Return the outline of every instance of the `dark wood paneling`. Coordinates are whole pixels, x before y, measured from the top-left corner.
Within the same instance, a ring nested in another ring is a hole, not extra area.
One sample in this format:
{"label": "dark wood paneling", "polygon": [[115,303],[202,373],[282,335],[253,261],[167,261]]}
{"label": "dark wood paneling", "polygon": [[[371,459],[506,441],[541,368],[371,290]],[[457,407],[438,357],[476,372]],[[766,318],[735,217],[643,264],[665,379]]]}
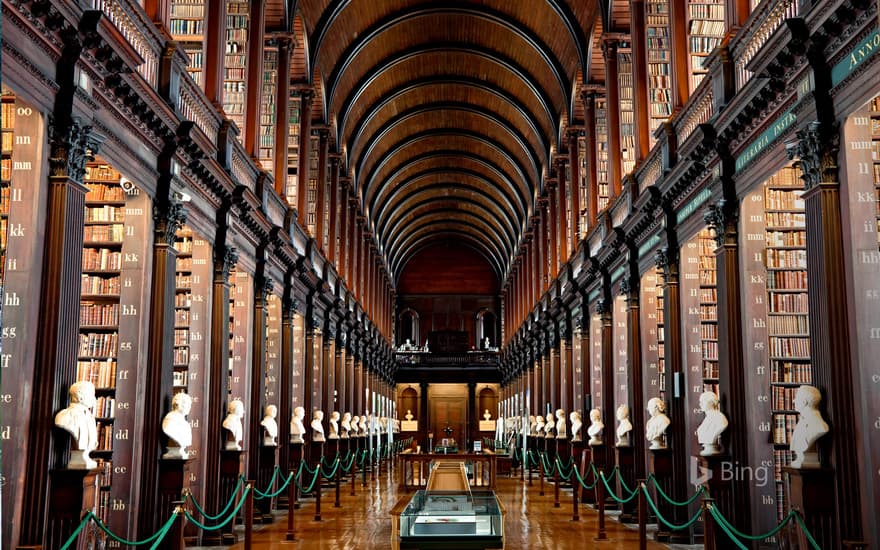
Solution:
{"label": "dark wood paneling", "polygon": [[494,295],[498,293],[499,283],[488,262],[480,255],[471,249],[459,245],[450,244],[433,246],[422,251],[409,262],[401,274],[397,292],[402,296],[409,294]]}

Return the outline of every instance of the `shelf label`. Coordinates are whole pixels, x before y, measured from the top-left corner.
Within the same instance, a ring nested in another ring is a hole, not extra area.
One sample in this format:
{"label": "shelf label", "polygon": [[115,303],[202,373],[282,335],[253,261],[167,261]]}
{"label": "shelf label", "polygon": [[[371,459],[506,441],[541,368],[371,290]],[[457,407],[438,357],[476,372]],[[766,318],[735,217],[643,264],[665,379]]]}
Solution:
{"label": "shelf label", "polygon": [[768,128],[757,138],[736,158],[735,165],[735,172],[739,172],[759,154],[784,133],[795,123],[797,119],[795,114],[790,109],[785,112]]}
{"label": "shelf label", "polygon": [[831,82],[832,86],[836,86],[844,80],[867,60],[875,54],[880,48],[880,29],[875,29],[856,46],[850,54],[832,67],[831,74]]}

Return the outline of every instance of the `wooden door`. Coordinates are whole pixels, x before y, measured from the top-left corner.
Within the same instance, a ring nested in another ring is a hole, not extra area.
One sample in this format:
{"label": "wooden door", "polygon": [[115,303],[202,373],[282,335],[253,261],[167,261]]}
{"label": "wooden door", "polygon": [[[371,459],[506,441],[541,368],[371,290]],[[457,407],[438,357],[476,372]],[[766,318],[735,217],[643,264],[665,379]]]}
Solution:
{"label": "wooden door", "polygon": [[434,436],[434,445],[439,445],[441,440],[446,437],[445,429],[448,425],[452,430],[451,437],[455,439],[461,451],[465,448],[466,410],[467,402],[466,398],[454,397],[432,397],[430,401],[432,425]]}

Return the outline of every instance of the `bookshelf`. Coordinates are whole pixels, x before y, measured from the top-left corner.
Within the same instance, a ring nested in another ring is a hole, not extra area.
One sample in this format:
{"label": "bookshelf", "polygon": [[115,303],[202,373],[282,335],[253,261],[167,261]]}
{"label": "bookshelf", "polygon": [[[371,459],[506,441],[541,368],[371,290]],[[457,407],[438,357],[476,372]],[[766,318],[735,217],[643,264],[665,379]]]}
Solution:
{"label": "bookshelf", "polygon": [[622,43],[618,49],[618,76],[620,116],[621,162],[621,174],[625,175],[631,173],[634,167],[636,154],[634,112],[634,83],[632,51],[629,43]]}
{"label": "bookshelf", "polygon": [[289,204],[295,208],[297,204],[298,181],[299,144],[301,103],[298,95],[295,91],[291,93],[289,106],[288,121],[289,134],[288,145],[288,171],[286,187],[286,197]]}
{"label": "bookshelf", "polygon": [[665,401],[666,399],[666,379],[665,356],[665,314],[664,310],[665,304],[661,270],[658,269],[655,274],[655,292],[656,302],[655,306],[656,318],[657,358],[658,396]]}
{"label": "bookshelf", "polygon": [[574,242],[579,242],[582,236],[587,234],[589,226],[589,203],[588,170],[587,147],[585,135],[577,138],[579,173],[579,181],[576,182],[580,196],[580,200],[581,210],[578,214],[578,222],[579,234]]}
{"label": "bookshelf", "polygon": [[[299,313],[294,313],[293,322],[293,350],[291,396],[292,401],[291,404],[292,409],[298,406],[304,406],[305,400],[305,387],[303,383],[305,368],[305,318]],[[348,405],[353,408],[353,404]],[[357,411],[352,411],[354,415]]]}
{"label": "bookshelf", "polygon": [[[590,354],[591,360],[589,381],[590,387],[587,392],[590,396],[590,401],[587,405],[587,412],[593,408],[601,408],[603,391],[602,384],[602,324],[600,316],[594,313],[591,317],[589,330],[591,335],[590,342],[592,349]],[[611,419],[603,419],[604,423]]]}
{"label": "bookshelf", "polygon": [[719,379],[718,346],[718,322],[717,301],[715,241],[708,229],[702,229],[698,235],[699,259],[700,333],[701,340],[703,391],[711,391],[719,395],[718,383]]}
{"label": "bookshelf", "polygon": [[629,364],[627,352],[627,329],[628,325],[626,295],[616,295],[613,301],[612,321],[613,325],[612,330],[613,346],[614,390],[611,396],[614,400],[615,409],[624,404],[630,406],[628,395],[628,387],[629,383],[627,375]]}
{"label": "bookshelf", "polygon": [[279,405],[281,350],[281,299],[273,293],[268,295],[266,306],[266,329],[265,362],[266,369],[265,374],[265,404]]}
{"label": "bookshelf", "polygon": [[173,389],[174,393],[186,392],[188,386],[190,359],[190,334],[192,295],[193,261],[193,234],[189,228],[181,228],[177,233],[174,246],[178,253],[176,261],[174,327],[173,364]]}
{"label": "bookshelf", "polygon": [[799,170],[793,167],[785,167],[764,183],[764,203],[766,219],[765,250],[768,352],[769,356],[772,439],[776,471],[777,519],[781,520],[786,512],[787,506],[780,469],[791,462],[793,453],[789,449],[789,441],[798,417],[792,406],[792,397],[798,386],[812,383],[812,372],[810,360],[806,260],[806,239],[803,188]]}
{"label": "bookshelf", "polygon": [[230,330],[229,381],[230,400],[235,399],[245,400],[249,390],[251,381],[250,367],[252,354],[250,342],[253,326],[253,277],[239,266],[230,275],[231,286],[230,291]]}
{"label": "bookshelf", "polygon": [[720,42],[724,35],[725,29],[725,6],[723,1],[701,0],[688,0],[689,59],[691,93],[695,90],[707,73],[702,63]]}
{"label": "bookshelf", "polygon": [[607,99],[603,97],[595,99],[596,139],[597,185],[598,199],[597,212],[602,212],[607,207],[610,200],[609,171],[608,167],[609,151],[607,116]]}
{"label": "bookshelf", "polygon": [[309,154],[308,158],[309,166],[309,178],[307,190],[307,214],[306,227],[310,234],[316,237],[315,232],[317,219],[318,175],[319,145],[317,136],[313,134],[309,140]]}
{"label": "bookshelf", "polygon": [[264,169],[274,176],[274,161],[276,114],[276,90],[278,75],[278,51],[276,46],[268,44],[264,50],[260,121],[259,146],[259,162]]}
{"label": "bookshelf", "polygon": [[203,51],[204,38],[205,4],[203,0],[173,0],[171,4],[171,10],[169,22],[169,29],[172,39],[180,43],[190,60],[187,71],[196,83],[201,86],[203,81],[204,49]]}
{"label": "bookshelf", "polygon": [[649,132],[650,148],[655,142],[654,132],[672,113],[671,80],[671,49],[669,27],[669,5],[668,0],[646,0],[645,7],[648,93],[649,97]]}
{"label": "bookshelf", "polygon": [[247,72],[246,68],[247,48],[249,32],[249,21],[248,2],[240,0],[226,0],[227,13],[226,18],[226,43],[224,65],[224,84],[223,109],[229,119],[236,123],[240,130],[244,129]]}
{"label": "bookshelf", "polygon": [[[5,279],[5,272],[11,191],[12,185],[13,150],[15,118],[15,95],[3,93],[0,97],[0,131],[2,135],[2,147],[0,147],[0,298],[2,298]],[[0,315],[2,315],[2,299],[0,299]]]}
{"label": "bookshelf", "polygon": [[870,117],[871,133],[871,171],[873,182],[875,196],[876,206],[875,212],[878,249],[880,249],[880,95],[872,100],[870,105],[871,113]]}

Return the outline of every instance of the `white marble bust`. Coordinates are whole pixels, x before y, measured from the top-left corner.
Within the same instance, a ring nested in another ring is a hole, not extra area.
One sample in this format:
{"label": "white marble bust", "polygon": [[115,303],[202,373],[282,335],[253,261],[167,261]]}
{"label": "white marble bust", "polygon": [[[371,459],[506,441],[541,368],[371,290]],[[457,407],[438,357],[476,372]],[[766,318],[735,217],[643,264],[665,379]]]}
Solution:
{"label": "white marble bust", "polygon": [[313,417],[310,424],[312,431],[312,442],[325,442],[325,436],[322,423],[324,416],[323,411],[316,409],[313,413]]}
{"label": "white marble bust", "polygon": [[70,402],[68,407],[58,412],[55,417],[55,425],[67,431],[72,437],[72,445],[71,456],[67,466],[69,469],[90,470],[97,467],[97,463],[88,454],[97,448],[98,444],[97,425],[94,414],[94,409],[96,402],[94,385],[87,381],[79,381],[71,385],[69,389]]}
{"label": "white marble bust", "polygon": [[491,414],[488,409],[485,409],[483,415],[483,417],[485,421],[489,421],[490,420],[492,415]]}
{"label": "white marble bust", "polygon": [[555,418],[552,412],[548,412],[546,416],[546,421],[544,425],[544,434],[545,438],[553,438],[554,436],[553,432],[555,427]]}
{"label": "white marble bust", "polygon": [[360,437],[360,416],[354,415],[351,421],[351,437]]}
{"label": "white marble bust", "polygon": [[368,423],[368,417],[365,415],[360,415],[360,421],[359,425],[360,429],[359,432],[359,436],[364,437],[368,435],[368,431],[370,427]]}
{"label": "white marble bust", "polygon": [[341,428],[342,428],[340,436],[341,439],[350,439],[349,433],[352,428],[351,424],[352,416],[350,412],[345,412],[342,417],[340,424]]}
{"label": "white marble bust", "polygon": [[728,421],[725,415],[720,411],[719,404],[719,398],[714,392],[706,391],[701,394],[699,402],[701,410],[705,413],[705,418],[697,429],[697,438],[702,447],[701,456],[712,456],[720,454],[719,444],[721,436],[728,426]]}
{"label": "white marble bust", "polygon": [[304,407],[298,406],[294,408],[294,409],[290,424],[290,442],[299,444],[304,443],[303,437],[305,433],[305,430],[303,422],[305,414]]}
{"label": "white marble bust", "polygon": [[400,432],[401,424],[399,419],[395,417],[394,419],[393,417],[393,433],[398,433]]}
{"label": "white marble bust", "polygon": [[646,423],[646,438],[650,443],[649,450],[666,449],[666,444],[664,440],[666,430],[670,423],[670,419],[665,413],[665,402],[659,398],[656,397],[649,399],[647,407],[650,417]]}
{"label": "white marble bust", "polygon": [[188,459],[189,455],[185,448],[192,444],[192,429],[186,418],[191,409],[192,399],[187,393],[176,393],[172,399],[171,410],[164,417],[162,423],[162,429],[168,440],[167,450],[161,457],[167,459]]}
{"label": "white marble bust", "polygon": [[587,430],[587,434],[591,437],[588,442],[589,446],[603,445],[603,438],[604,424],[601,419],[601,411],[597,408],[595,408],[590,411],[590,419],[591,423]]}
{"label": "white marble bust", "polygon": [[223,421],[222,426],[226,433],[225,450],[241,450],[241,444],[243,437],[243,429],[242,420],[244,416],[244,406],[241,400],[235,399],[230,402],[228,406],[228,413]]}
{"label": "white marble bust", "polygon": [[541,415],[535,415],[535,424],[534,435],[538,436],[544,434],[545,422],[545,418]]}
{"label": "white marble bust", "polygon": [[821,402],[821,394],[818,389],[812,386],[802,385],[796,390],[794,398],[794,406],[799,415],[799,419],[793,431],[790,442],[790,447],[795,456],[791,463],[791,467],[803,469],[817,468],[821,466],[816,448],[816,441],[829,432],[829,427],[822,417],[818,408]]}
{"label": "white marble bust", "polygon": [[339,423],[340,415],[338,411],[333,411],[330,416],[329,423],[330,431],[328,439],[339,439]]}
{"label": "white marble bust", "polygon": [[277,446],[278,425],[276,420],[277,414],[277,407],[271,404],[264,407],[264,416],[260,423],[263,428],[263,445],[269,447]]}
{"label": "white marble bust", "polygon": [[405,415],[405,420],[408,421],[412,421],[414,417],[410,409],[408,409]]}
{"label": "white marble bust", "polygon": [[536,416],[532,415],[529,415],[529,422],[528,435],[533,435],[537,433],[537,421]]}
{"label": "white marble bust", "polygon": [[571,429],[572,441],[577,442],[581,441],[581,436],[580,432],[582,427],[582,417],[578,411],[572,411],[569,416],[571,423]]}
{"label": "white marble bust", "polygon": [[567,439],[567,430],[565,413],[563,409],[558,409],[555,411],[556,423],[556,427],[555,425],[557,439]]}
{"label": "white marble bust", "polygon": [[629,418],[630,412],[628,405],[622,404],[616,409],[616,417],[618,421],[618,425],[616,431],[616,447],[627,447],[631,446],[631,432],[633,428]]}

